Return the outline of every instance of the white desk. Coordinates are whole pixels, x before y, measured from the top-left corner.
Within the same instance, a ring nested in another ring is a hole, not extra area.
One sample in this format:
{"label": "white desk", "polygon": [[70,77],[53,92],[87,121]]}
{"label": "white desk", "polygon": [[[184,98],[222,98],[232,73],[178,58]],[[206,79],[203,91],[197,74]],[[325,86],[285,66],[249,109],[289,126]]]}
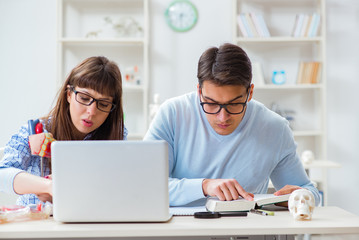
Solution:
{"label": "white desk", "polygon": [[253,235],[269,235],[318,234],[359,234],[359,217],[337,207],[323,207],[321,208],[316,208],[313,217],[312,221],[295,221],[287,211],[281,212],[276,212],[274,216],[263,216],[249,213],[247,217],[224,217],[217,219],[196,219],[192,216],[177,216],[172,218],[169,222],[163,223],[114,223],[92,224],[66,224],[55,222],[52,218],[45,220],[10,223],[0,225],[0,238],[76,238],[81,237],[86,238],[125,237],[177,237],[200,236],[230,236]]}

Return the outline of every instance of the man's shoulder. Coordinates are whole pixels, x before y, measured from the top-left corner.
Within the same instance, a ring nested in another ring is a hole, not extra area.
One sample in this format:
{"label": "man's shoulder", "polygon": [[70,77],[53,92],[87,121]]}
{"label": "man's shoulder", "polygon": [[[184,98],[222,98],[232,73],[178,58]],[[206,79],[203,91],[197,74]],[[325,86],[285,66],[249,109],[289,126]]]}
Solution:
{"label": "man's shoulder", "polygon": [[196,98],[197,94],[194,90],[193,92],[191,92],[177,96],[170,98],[167,100],[165,101],[168,102],[180,102],[184,101],[193,100]]}
{"label": "man's shoulder", "polygon": [[167,99],[163,104],[164,107],[175,108],[192,107],[197,95],[196,92],[191,92],[185,94]]}
{"label": "man's shoulder", "polygon": [[262,103],[258,101],[252,99],[251,103],[252,113],[252,117],[258,121],[263,122],[261,123],[266,123],[266,125],[285,125],[289,123],[286,119],[275,112],[271,110]]}

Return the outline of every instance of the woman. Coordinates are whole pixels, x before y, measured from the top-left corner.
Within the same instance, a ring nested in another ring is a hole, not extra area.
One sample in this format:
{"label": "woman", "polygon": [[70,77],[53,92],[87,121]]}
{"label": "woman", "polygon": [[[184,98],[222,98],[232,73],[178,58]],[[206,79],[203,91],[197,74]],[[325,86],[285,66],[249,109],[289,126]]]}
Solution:
{"label": "woman", "polygon": [[[55,106],[46,117],[40,119],[44,129],[52,135],[54,139],[59,140],[125,140],[127,136],[127,131],[124,125],[122,103],[122,83],[120,70],[116,64],[104,57],[91,57],[86,59],[72,70],[59,92],[57,102]],[[40,157],[31,155],[31,150],[29,146],[29,131],[27,125],[23,125],[17,134],[13,135],[11,139],[6,146],[4,152],[4,157],[0,164],[0,191],[11,193],[15,193],[21,195],[17,201],[17,205],[25,205],[38,203],[40,201],[52,201],[51,158],[44,158],[43,167],[45,178],[41,177]]]}

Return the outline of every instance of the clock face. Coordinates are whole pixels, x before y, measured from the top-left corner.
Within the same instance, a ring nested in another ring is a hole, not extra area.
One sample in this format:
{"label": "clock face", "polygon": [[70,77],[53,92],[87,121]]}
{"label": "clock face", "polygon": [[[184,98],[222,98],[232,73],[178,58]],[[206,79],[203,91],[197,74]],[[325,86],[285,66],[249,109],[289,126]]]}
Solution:
{"label": "clock face", "polygon": [[275,84],[284,84],[286,81],[285,71],[273,71],[272,83],[273,82]]}
{"label": "clock face", "polygon": [[166,10],[165,15],[167,22],[172,29],[176,31],[181,32],[187,31],[193,28],[197,21],[198,13],[196,8],[192,3],[187,0],[178,0],[173,2],[172,2]]}

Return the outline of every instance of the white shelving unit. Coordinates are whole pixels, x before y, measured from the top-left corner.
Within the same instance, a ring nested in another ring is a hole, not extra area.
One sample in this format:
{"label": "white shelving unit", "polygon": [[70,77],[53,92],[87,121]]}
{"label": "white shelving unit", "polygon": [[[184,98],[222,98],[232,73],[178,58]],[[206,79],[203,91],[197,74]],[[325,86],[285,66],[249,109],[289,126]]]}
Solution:
{"label": "white shelving unit", "polygon": [[[149,83],[148,64],[149,28],[149,8],[148,0],[58,0],[58,85],[60,86],[67,76],[73,67],[86,58],[92,56],[97,56],[102,55],[115,62],[119,65],[122,74],[123,88],[123,96],[125,119],[125,125],[129,132],[128,139],[142,139],[148,126],[148,93]],[[126,74],[136,75],[136,81],[126,81]],[[112,22],[112,24],[105,20],[106,18]],[[133,71],[136,67],[137,72]],[[115,24],[118,28],[114,28]]]}
{"label": "white shelving unit", "polygon": [[[326,25],[325,0],[303,0],[299,1],[287,0],[233,0],[233,42],[243,48],[247,53],[252,61],[260,64],[265,84],[254,84],[254,98],[263,103],[270,108],[275,104],[285,111],[291,111],[294,118],[291,125],[295,139],[298,144],[298,151],[299,157],[304,150],[311,150],[315,155],[316,160],[311,164],[305,166],[312,180],[317,182],[324,196],[324,206],[327,202],[327,169],[340,167],[340,165],[327,160],[326,137],[327,133],[326,118]],[[237,16],[243,13],[262,15],[270,33],[270,37],[243,37],[237,21]],[[320,15],[320,21],[318,35],[311,37],[293,37],[292,34],[297,14],[304,14],[311,15],[315,13]],[[297,84],[297,78],[300,61],[319,61],[322,65],[321,77],[317,84]],[[273,71],[280,71],[285,70],[286,81],[283,85],[272,84],[272,77]]]}

